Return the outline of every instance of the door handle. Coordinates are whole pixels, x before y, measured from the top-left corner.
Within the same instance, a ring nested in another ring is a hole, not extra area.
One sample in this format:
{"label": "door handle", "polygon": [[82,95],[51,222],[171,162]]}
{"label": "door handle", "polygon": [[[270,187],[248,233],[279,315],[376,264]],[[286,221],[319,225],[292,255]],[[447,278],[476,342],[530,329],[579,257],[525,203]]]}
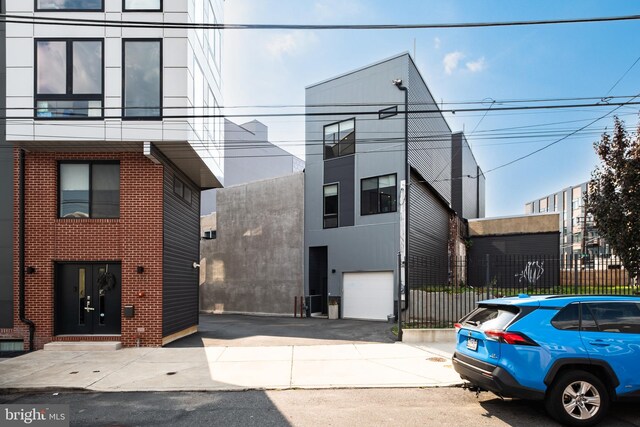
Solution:
{"label": "door handle", "polygon": [[610,344],[603,341],[597,340],[595,341],[590,341],[590,344],[594,346],[601,347],[606,347],[610,346]]}
{"label": "door handle", "polygon": [[87,299],[86,304],[85,308],[84,306],[85,311],[90,312],[88,311],[93,311],[96,310],[92,307],[90,307],[90,301],[91,300]]}

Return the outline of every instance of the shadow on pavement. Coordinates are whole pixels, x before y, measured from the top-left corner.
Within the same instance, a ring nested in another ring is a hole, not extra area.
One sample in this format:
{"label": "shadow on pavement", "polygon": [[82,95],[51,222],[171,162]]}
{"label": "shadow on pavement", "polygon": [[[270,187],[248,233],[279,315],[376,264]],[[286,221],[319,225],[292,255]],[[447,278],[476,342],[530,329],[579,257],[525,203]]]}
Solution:
{"label": "shadow on pavement", "polygon": [[391,332],[392,324],[384,322],[349,320],[331,320],[319,318],[294,318],[251,316],[245,315],[222,315],[202,314],[200,317],[199,332],[171,343],[167,347],[240,346],[270,346],[335,344],[360,343],[391,343],[396,342],[396,337]]}

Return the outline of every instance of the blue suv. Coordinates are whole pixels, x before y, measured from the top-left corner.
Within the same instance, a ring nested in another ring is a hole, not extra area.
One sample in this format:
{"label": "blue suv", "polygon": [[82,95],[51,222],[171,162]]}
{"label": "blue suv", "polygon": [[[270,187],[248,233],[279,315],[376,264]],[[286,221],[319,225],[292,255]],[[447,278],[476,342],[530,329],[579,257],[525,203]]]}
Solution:
{"label": "blue suv", "polygon": [[612,400],[640,398],[640,298],[631,296],[521,296],[488,300],[477,303],[478,307],[456,324],[457,332],[456,350],[453,359],[454,369],[477,390],[491,391],[499,396],[543,400],[550,415],[563,424],[577,426],[595,425],[604,417]]}

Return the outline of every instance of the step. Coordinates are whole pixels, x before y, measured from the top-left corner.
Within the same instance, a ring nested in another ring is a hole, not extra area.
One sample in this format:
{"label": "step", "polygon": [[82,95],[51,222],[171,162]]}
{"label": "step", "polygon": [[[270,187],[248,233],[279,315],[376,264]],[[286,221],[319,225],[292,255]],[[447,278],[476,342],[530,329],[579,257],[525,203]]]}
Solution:
{"label": "step", "polygon": [[92,352],[109,351],[115,351],[122,348],[122,343],[118,341],[59,341],[55,342],[51,342],[44,345],[44,351],[88,351]]}

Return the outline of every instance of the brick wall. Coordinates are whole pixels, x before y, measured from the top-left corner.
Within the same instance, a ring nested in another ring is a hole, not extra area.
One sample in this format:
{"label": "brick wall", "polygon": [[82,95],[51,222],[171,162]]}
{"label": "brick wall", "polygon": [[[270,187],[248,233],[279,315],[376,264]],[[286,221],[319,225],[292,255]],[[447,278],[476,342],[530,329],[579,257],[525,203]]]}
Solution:
{"label": "brick wall", "polygon": [[[26,154],[25,164],[26,178],[26,227],[25,266],[36,267],[35,274],[25,274],[26,302],[26,317],[36,323],[35,348],[40,349],[47,342],[54,340],[54,266],[56,261],[120,261],[122,269],[121,289],[122,305],[135,304],[135,318],[122,318],[121,340],[124,346],[135,346],[138,333],[142,346],[160,346],[162,342],[162,279],[163,229],[163,167],[155,164],[139,153],[56,153],[34,152]],[[58,164],[59,160],[120,160],[120,219],[59,219],[57,202],[58,180]],[[14,207],[16,215],[14,223],[14,329],[0,329],[0,337],[23,338],[28,349],[28,327],[19,320],[18,248],[19,206],[19,150],[13,154],[16,166],[14,176]],[[138,275],[136,266],[144,266],[144,273]],[[140,334],[137,328],[145,328]]]}

